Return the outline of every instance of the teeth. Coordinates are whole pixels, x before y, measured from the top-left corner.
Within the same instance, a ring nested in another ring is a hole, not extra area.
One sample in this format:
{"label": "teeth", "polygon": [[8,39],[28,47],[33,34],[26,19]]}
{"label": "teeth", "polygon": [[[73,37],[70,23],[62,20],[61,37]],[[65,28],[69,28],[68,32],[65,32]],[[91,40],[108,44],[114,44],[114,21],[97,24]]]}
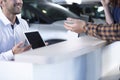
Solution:
{"label": "teeth", "polygon": [[19,8],[21,8],[21,6],[16,6]]}

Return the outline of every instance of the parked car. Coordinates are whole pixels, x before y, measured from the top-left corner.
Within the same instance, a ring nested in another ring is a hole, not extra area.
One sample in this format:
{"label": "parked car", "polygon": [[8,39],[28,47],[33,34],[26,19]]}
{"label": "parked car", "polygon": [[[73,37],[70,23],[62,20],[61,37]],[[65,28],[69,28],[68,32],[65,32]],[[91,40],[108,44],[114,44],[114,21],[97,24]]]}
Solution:
{"label": "parked car", "polygon": [[30,29],[33,29],[31,30],[35,29],[39,30],[40,33],[44,41],[50,43],[48,44],[53,44],[58,42],[65,41],[66,39],[66,34],[67,30],[65,29],[63,25],[64,21],[67,17],[79,18],[79,16],[78,16],[72,12],[65,8],[57,4],[52,3],[48,2],[24,2],[23,7],[21,14],[22,18],[23,18],[28,21],[29,25],[30,25]]}

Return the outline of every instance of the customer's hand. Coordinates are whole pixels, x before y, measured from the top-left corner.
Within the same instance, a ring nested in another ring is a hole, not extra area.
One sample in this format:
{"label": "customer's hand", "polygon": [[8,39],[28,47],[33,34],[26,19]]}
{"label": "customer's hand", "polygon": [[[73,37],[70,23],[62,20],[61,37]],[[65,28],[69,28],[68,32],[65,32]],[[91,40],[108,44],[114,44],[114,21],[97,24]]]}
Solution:
{"label": "customer's hand", "polygon": [[110,2],[110,0],[101,0],[102,5],[104,6],[108,6]]}
{"label": "customer's hand", "polygon": [[[24,43],[25,42],[21,42],[17,44],[13,47],[12,51],[14,55],[15,54],[21,53],[30,49],[31,47],[31,45],[28,45],[23,47]],[[22,47],[21,48],[21,46],[22,46]]]}
{"label": "customer's hand", "polygon": [[84,31],[83,25],[84,27],[86,24],[86,22],[82,20],[70,18],[66,18],[68,19],[64,22],[64,27],[69,30],[77,33],[83,33]]}

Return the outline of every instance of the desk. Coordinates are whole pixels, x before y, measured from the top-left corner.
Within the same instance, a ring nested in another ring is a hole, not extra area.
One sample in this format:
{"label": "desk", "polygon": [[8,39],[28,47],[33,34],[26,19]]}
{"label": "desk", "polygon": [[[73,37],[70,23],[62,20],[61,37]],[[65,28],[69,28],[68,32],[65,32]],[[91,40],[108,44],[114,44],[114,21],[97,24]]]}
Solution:
{"label": "desk", "polygon": [[15,61],[24,62],[28,62],[38,64],[51,64],[56,63],[62,61],[64,61],[70,59],[74,59],[74,58],[79,56],[84,55],[101,47],[105,45],[105,41],[101,40],[98,39],[93,37],[87,36],[83,36],[79,38],[78,39],[70,40],[59,43],[45,47],[32,50],[25,52],[24,53],[15,55]]}
{"label": "desk", "polygon": [[[24,53],[15,55],[15,62],[8,62],[3,65],[3,61],[2,63],[0,61],[0,71],[4,71],[4,73],[1,72],[0,74],[0,80],[22,80],[97,80],[99,76],[98,74],[100,72],[95,70],[99,70],[99,68],[96,68],[100,65],[97,65],[99,61],[97,57],[94,61],[93,57],[91,63],[90,60],[92,59],[88,59],[87,58],[88,62],[86,62],[86,56],[84,55],[91,54],[97,54],[99,53],[95,53],[104,46],[106,42],[102,40],[97,39],[93,37],[88,36],[84,36],[77,39],[71,40],[70,40],[52,45],[45,47],[32,50],[25,52]],[[92,66],[96,65],[95,66],[95,67]],[[89,68],[90,70],[87,69]],[[11,76],[6,76],[9,75]],[[94,57],[96,58],[96,56]],[[97,76],[96,74],[97,72]],[[2,68],[1,66],[2,65]],[[29,75],[26,75],[27,74]],[[15,77],[16,76],[18,77]]]}

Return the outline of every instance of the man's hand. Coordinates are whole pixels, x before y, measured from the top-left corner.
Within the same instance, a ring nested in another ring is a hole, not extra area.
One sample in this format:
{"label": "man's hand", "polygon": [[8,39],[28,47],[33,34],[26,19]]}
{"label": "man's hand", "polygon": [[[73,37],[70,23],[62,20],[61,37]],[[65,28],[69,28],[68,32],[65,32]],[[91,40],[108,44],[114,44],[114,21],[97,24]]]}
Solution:
{"label": "man's hand", "polygon": [[64,22],[64,27],[69,30],[77,33],[83,33],[84,32],[84,28],[83,28],[86,24],[86,22],[82,20],[70,18],[66,18],[68,19]]}
{"label": "man's hand", "polygon": [[23,44],[25,43],[21,42],[17,44],[13,47],[12,51],[14,55],[15,54],[21,53],[30,49],[31,47],[31,45],[26,46],[22,47],[21,46],[25,45]]}

